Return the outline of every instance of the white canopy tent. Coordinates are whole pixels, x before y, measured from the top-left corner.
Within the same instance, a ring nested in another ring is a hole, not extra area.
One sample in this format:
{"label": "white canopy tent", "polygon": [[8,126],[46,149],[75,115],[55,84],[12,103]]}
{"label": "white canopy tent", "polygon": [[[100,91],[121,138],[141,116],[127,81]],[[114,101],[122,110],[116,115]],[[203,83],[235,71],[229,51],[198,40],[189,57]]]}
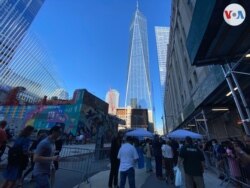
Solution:
{"label": "white canopy tent", "polygon": [[142,128],[138,128],[132,131],[127,132],[126,135],[127,136],[142,137],[146,137],[153,138],[153,133],[150,132]]}
{"label": "white canopy tent", "polygon": [[202,135],[194,132],[182,129],[179,129],[177,130],[167,134],[166,137],[171,138],[184,139],[188,136],[195,139],[202,139],[203,137]]}

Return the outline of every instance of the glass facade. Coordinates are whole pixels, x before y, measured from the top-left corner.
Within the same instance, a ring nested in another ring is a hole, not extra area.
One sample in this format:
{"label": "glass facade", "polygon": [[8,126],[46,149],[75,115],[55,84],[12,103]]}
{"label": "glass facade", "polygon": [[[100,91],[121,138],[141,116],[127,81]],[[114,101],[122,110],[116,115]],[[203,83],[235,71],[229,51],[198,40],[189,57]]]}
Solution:
{"label": "glass facade", "polygon": [[39,40],[36,34],[35,34],[30,31],[26,33],[21,42],[16,49],[11,61],[5,68],[1,70],[0,79],[0,85],[3,86],[16,87],[20,86],[25,88],[29,92],[41,98],[45,95],[50,98],[55,96],[61,99],[68,99],[67,94],[64,90],[63,84],[59,81],[61,80],[57,72],[53,62],[50,57],[46,49],[43,45]]}
{"label": "glass facade", "polygon": [[36,35],[31,32],[28,32],[28,29],[45,0],[0,0],[0,93],[7,92],[14,87],[24,87],[26,90],[18,97],[24,101],[33,102],[44,96],[53,97],[55,96],[61,99],[68,99],[68,93],[63,88],[58,78],[49,55],[38,39]]}
{"label": "glass facade", "polygon": [[162,98],[164,95],[166,79],[167,58],[167,49],[169,41],[169,34],[170,30],[169,27],[162,27],[156,26],[155,28],[156,40],[158,57],[159,71],[160,75],[160,79],[162,94]]}
{"label": "glass facade", "polygon": [[44,2],[44,0],[1,0],[0,3],[0,72],[9,64],[12,59],[16,49],[22,40],[25,34],[33,20],[36,15]]}
{"label": "glass facade", "polygon": [[137,108],[141,108],[152,109],[151,88],[150,82],[149,65],[148,39],[147,30],[147,23],[146,19],[138,9],[138,6],[130,27],[130,34],[129,57],[128,74],[127,81],[126,94],[125,103],[125,107]]}

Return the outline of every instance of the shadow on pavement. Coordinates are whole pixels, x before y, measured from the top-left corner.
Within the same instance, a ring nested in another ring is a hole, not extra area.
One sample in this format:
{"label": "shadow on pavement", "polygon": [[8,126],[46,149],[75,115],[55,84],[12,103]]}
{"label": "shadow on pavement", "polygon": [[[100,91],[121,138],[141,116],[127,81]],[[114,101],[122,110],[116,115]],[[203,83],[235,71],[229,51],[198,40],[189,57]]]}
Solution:
{"label": "shadow on pavement", "polygon": [[167,184],[165,180],[159,180],[153,172],[147,179],[143,185],[142,184],[141,188],[166,188],[166,187],[170,188],[174,188],[175,186],[168,184]]}

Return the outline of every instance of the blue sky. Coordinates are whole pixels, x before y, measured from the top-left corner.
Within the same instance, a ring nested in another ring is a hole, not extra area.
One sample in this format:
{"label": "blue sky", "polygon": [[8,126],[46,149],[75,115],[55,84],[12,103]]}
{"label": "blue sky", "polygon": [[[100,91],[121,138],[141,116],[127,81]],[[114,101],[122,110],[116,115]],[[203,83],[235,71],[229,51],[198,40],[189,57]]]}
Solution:
{"label": "blue sky", "polygon": [[[129,37],[129,28],[134,13],[136,9],[136,0],[45,0],[44,4],[34,21],[30,29],[37,34],[51,56],[59,74],[71,96],[74,90],[80,88],[85,88],[95,95],[104,100],[107,91],[111,88],[118,90],[120,94],[120,106],[124,106],[127,73],[128,61]],[[155,108],[156,123],[158,127],[162,125],[161,117],[163,113],[162,106],[157,54],[154,26],[170,26],[170,0],[139,0],[139,9],[147,19],[148,23],[149,52],[150,64],[150,75],[153,86],[153,101]]]}

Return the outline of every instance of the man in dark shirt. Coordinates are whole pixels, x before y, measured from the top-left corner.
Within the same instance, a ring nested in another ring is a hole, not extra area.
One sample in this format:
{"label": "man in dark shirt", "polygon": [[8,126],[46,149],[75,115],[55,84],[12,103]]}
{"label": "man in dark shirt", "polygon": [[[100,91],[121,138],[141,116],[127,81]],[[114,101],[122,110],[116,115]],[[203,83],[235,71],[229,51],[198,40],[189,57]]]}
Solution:
{"label": "man in dark shirt", "polygon": [[153,142],[153,152],[155,159],[155,165],[156,171],[156,175],[158,179],[163,179],[162,172],[162,149],[161,151],[162,144],[163,144],[158,135],[156,135]]}
{"label": "man in dark shirt", "polygon": [[173,162],[174,166],[176,166],[178,161],[178,157],[179,153],[178,154],[179,145],[177,141],[173,139],[170,139],[171,142],[170,143],[171,149],[172,147],[173,155]]}
{"label": "man in dark shirt", "polygon": [[193,141],[192,141],[191,137],[186,137],[186,145],[182,147],[181,151],[180,152],[178,164],[179,165],[183,162],[184,169],[185,175],[185,180],[186,188],[192,188],[194,187],[194,183],[198,188],[205,188],[203,176],[204,168],[204,162],[205,160],[203,154],[198,147],[193,145]]}
{"label": "man in dark shirt", "polygon": [[121,146],[123,134],[122,132],[118,132],[118,135],[114,138],[112,140],[111,145],[110,156],[111,168],[109,176],[109,187],[112,188],[112,185],[113,183],[115,188],[118,187],[118,173],[120,162],[120,161],[117,157],[119,150]]}

